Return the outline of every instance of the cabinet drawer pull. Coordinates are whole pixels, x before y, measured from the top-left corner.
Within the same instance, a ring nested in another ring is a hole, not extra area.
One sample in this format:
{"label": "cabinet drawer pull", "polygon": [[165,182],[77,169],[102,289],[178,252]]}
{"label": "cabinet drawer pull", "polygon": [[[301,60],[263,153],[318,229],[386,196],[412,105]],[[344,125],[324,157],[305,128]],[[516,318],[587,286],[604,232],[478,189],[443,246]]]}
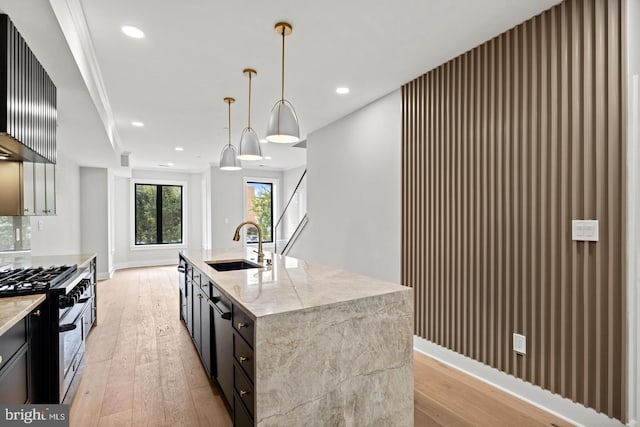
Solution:
{"label": "cabinet drawer pull", "polygon": [[248,359],[246,357],[240,356],[239,359],[240,363],[243,363],[247,361]]}
{"label": "cabinet drawer pull", "polygon": [[240,329],[241,329],[248,326],[246,323],[239,322],[237,325],[237,328]]}
{"label": "cabinet drawer pull", "polygon": [[244,390],[240,390],[240,396],[242,397],[249,393],[249,392]]}
{"label": "cabinet drawer pull", "polygon": [[2,363],[3,359],[3,358],[0,354],[0,365]]}
{"label": "cabinet drawer pull", "polygon": [[39,316],[41,315],[41,311],[39,309],[33,312],[34,317],[35,316]]}

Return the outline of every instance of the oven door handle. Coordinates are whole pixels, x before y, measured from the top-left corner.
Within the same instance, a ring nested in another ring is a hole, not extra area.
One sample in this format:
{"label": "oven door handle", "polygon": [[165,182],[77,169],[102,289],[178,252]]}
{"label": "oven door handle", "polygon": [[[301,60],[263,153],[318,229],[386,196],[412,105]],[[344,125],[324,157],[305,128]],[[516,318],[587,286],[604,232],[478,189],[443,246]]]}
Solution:
{"label": "oven door handle", "polygon": [[77,324],[76,323],[73,323],[69,324],[64,324],[59,326],[59,331],[60,333],[69,331],[74,330],[77,328]]}
{"label": "oven door handle", "polygon": [[85,306],[72,322],[64,324],[59,325],[59,329],[58,327],[59,332],[65,332],[73,330],[77,328],[77,324],[78,320],[80,320],[87,310],[91,305],[92,304],[86,304]]}

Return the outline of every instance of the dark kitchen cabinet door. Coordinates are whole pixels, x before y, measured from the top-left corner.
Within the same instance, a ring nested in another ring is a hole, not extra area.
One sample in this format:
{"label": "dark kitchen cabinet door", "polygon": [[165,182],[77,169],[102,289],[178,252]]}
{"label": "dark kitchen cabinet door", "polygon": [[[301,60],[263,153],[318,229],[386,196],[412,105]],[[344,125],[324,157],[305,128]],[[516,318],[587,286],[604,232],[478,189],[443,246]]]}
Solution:
{"label": "dark kitchen cabinet door", "polygon": [[185,287],[186,295],[186,315],[185,319],[186,325],[190,335],[193,337],[193,294],[194,288],[193,290],[192,282],[187,278]]}
{"label": "dark kitchen cabinet door", "polygon": [[212,343],[212,330],[211,323],[212,317],[211,312],[212,308],[209,304],[203,293],[203,297],[200,301],[201,306],[200,310],[201,316],[201,357],[208,376],[211,377],[212,357],[212,353],[211,349]]}
{"label": "dark kitchen cabinet door", "polygon": [[233,328],[231,324],[231,305],[217,296],[213,312],[214,314],[214,319],[213,323],[215,343],[214,348],[216,368],[214,371],[216,379],[228,403],[232,406],[233,398]]}
{"label": "dark kitchen cabinet door", "polygon": [[0,402],[6,404],[24,404],[29,402],[29,385],[28,364],[29,360],[27,343],[13,356],[0,372]]}
{"label": "dark kitchen cabinet door", "polygon": [[202,296],[198,286],[194,285],[192,286],[193,292],[193,322],[192,337],[199,353],[201,353],[201,318]]}

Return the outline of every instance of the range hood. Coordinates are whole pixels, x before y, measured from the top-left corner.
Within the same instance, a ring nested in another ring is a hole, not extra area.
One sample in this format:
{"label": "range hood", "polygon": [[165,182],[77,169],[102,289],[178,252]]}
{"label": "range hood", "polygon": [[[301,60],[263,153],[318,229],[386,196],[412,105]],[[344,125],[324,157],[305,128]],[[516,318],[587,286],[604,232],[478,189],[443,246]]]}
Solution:
{"label": "range hood", "polygon": [[0,13],[0,161],[24,161],[40,163],[56,163],[56,124],[57,120],[56,97],[56,88],[48,75],[7,15]]}

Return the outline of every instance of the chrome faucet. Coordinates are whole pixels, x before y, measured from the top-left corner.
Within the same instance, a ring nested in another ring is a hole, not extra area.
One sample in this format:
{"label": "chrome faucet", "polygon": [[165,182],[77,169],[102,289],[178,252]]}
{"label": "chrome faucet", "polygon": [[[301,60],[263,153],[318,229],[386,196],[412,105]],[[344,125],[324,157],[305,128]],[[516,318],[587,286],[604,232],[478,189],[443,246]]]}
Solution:
{"label": "chrome faucet", "polygon": [[262,248],[262,232],[260,226],[256,223],[252,221],[245,221],[238,225],[235,232],[233,239],[235,241],[240,241],[240,229],[245,225],[250,225],[254,226],[257,230],[258,234],[258,260],[257,258],[258,263],[262,263],[264,258],[264,254]]}

